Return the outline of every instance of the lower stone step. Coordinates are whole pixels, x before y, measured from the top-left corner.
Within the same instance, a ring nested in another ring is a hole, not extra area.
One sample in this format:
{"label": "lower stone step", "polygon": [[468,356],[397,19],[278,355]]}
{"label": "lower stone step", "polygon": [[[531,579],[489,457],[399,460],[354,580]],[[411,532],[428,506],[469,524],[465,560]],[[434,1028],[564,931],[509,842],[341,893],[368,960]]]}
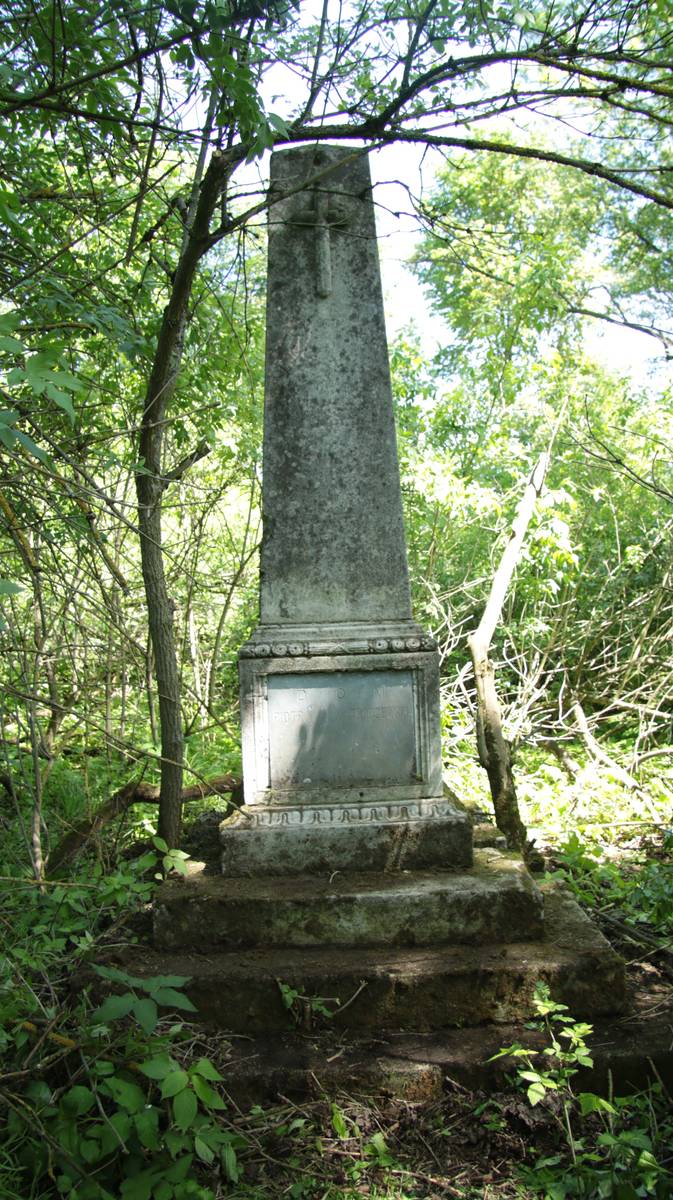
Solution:
{"label": "lower stone step", "polygon": [[451,943],[468,944],[535,939],[543,933],[543,906],[540,891],[520,860],[491,849],[477,852],[473,869],[450,872],[402,872],[358,874],[247,879],[200,875],[166,882],[158,891],[154,905],[154,945],[165,950],[187,949],[206,952],[213,947],[239,948],[250,947],[409,947]]}
{"label": "lower stone step", "polygon": [[[494,1057],[501,1048],[517,1042],[539,1053],[550,1044],[546,1034],[520,1023],[485,1025],[425,1034],[393,1033],[384,1037],[372,1034],[349,1038],[334,1030],[304,1032],[297,1030],[269,1036],[231,1038],[225,1068],[227,1093],[242,1107],[289,1097],[299,1101],[329,1095],[394,1097],[412,1104],[436,1102],[456,1086],[473,1090],[480,1088],[491,1092],[508,1088],[521,1062],[508,1057]],[[673,1002],[662,1008],[645,995],[635,996],[627,1018],[598,1017],[586,1039],[594,1066],[582,1069],[573,1081],[575,1090],[597,1092],[611,1098],[659,1082],[673,1090],[673,1049],[670,1032],[673,1021]]]}
{"label": "lower stone step", "polygon": [[321,1025],[358,1031],[411,1030],[417,1033],[459,1025],[525,1020],[533,1014],[532,997],[537,980],[547,980],[555,999],[568,1005],[575,1016],[584,1017],[621,1012],[625,1002],[624,963],[565,890],[556,885],[545,885],[545,931],[541,940],[481,946],[444,946],[421,949],[274,949],[180,955],[131,950],[125,962],[130,972],[147,976],[170,973],[192,978],[186,990],[198,1009],[199,1019],[225,1030],[250,1034]]}

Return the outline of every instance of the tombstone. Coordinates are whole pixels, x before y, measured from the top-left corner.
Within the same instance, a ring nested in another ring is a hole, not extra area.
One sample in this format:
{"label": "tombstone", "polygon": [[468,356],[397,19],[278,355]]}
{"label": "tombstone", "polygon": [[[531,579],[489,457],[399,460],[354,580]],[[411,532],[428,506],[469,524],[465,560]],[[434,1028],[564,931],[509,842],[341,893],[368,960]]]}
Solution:
{"label": "tombstone", "polygon": [[[280,993],[332,998],[332,1024],[353,1031],[426,1030],[530,1017],[535,981],[542,976],[578,1017],[617,1011],[624,1005],[624,965],[566,893],[540,889],[517,857],[473,846],[468,816],[442,788],[437,648],[411,616],[391,394],[367,157],[357,149],[303,147],[272,155],[263,493],[264,525],[259,625],[239,655],[245,804],[221,825],[222,875],[192,872],[188,880],[164,882],[154,901],[155,973],[175,969],[174,952],[190,955],[178,961],[192,979],[188,990],[203,1019],[249,1034],[282,1032],[293,1022]],[[321,1072],[341,1051],[327,1056]]]}
{"label": "tombstone", "polygon": [[260,622],[240,654],[240,672],[245,812],[224,831],[224,873],[249,873],[272,865],[276,873],[331,869],[471,863],[470,827],[464,813],[443,795],[437,645],[412,619],[390,380],[371,185],[366,154],[360,149],[301,147],[272,155],[267,324]]}

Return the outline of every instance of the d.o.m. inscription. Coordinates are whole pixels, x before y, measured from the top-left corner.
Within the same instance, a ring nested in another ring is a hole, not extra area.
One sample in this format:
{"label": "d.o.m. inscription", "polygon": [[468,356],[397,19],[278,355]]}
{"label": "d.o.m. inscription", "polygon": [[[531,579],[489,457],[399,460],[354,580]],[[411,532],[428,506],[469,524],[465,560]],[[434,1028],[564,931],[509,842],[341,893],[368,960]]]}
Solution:
{"label": "d.o.m. inscription", "polygon": [[335,672],[272,675],[268,677],[268,705],[270,780],[272,788],[353,785],[410,783],[418,777],[413,671],[389,671]]}

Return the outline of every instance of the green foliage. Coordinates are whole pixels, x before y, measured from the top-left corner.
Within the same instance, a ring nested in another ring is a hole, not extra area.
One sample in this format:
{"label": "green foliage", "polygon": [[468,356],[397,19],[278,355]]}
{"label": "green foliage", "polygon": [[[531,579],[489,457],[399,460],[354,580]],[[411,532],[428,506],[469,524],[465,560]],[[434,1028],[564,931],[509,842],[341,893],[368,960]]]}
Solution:
{"label": "green foliage", "polygon": [[97,983],[92,993],[78,985],[70,998],[64,986],[68,977],[82,971],[98,948],[109,922],[147,901],[151,886],[145,876],[157,866],[157,856],[148,854],[98,882],[61,884],[42,892],[34,886],[16,903],[0,989],[2,1048],[10,1085],[5,1094],[7,1164],[0,1163],[0,1190],[16,1179],[16,1195],[76,1197],[80,1200],[106,1200],[114,1195],[126,1200],[213,1200],[213,1189],[199,1181],[199,1171],[218,1163],[227,1179],[238,1179],[237,1152],[242,1140],[219,1122],[226,1105],[220,1094],[221,1073],[205,1055],[186,1061],[184,1048],[193,1038],[180,1016],[196,1012],[184,989],[189,980],[179,974],[139,978],[117,967],[92,964]]}
{"label": "green foliage", "polygon": [[574,1092],[573,1080],[582,1069],[594,1066],[586,1041],[593,1028],[570,1017],[565,1006],[552,1001],[547,984],[537,984],[534,1002],[540,1028],[545,1032],[548,1042],[540,1055],[518,1043],[502,1049],[494,1057],[511,1057],[524,1065],[517,1069],[517,1078],[532,1106],[543,1103],[551,1106],[566,1144],[566,1154],[546,1155],[520,1170],[521,1178],[534,1195],[549,1200],[579,1197],[591,1200],[616,1197],[632,1200],[642,1196],[663,1197],[670,1195],[673,1175],[664,1162],[673,1134],[673,1119],[660,1083],[643,1093],[609,1100],[592,1092]]}
{"label": "green foliage", "polygon": [[544,1099],[549,1091],[558,1092],[565,1106],[567,1095],[572,1095],[570,1081],[578,1072],[580,1068],[594,1066],[585,1039],[592,1031],[592,1025],[578,1022],[568,1015],[567,1007],[552,1000],[548,986],[543,983],[537,983],[533,1003],[542,1028],[550,1041],[542,1052],[546,1061],[541,1069],[535,1069],[535,1053],[517,1042],[501,1050],[492,1058],[509,1057],[524,1061],[525,1067],[517,1071],[517,1077],[526,1088],[526,1093],[530,1104],[534,1106]]}
{"label": "green foliage", "polygon": [[559,865],[551,877],[561,879],[569,885],[579,900],[592,911],[601,913],[603,917],[631,928],[636,934],[646,926],[654,943],[665,947],[670,945],[673,934],[673,873],[671,866],[672,839],[670,833],[663,838],[662,858],[650,858],[642,854],[632,855],[628,861],[613,861],[600,857],[574,833],[558,847],[557,854]]}
{"label": "green foliage", "polygon": [[[43,891],[32,881],[4,866],[1,870],[4,913],[2,975],[0,983],[0,1001],[2,1005],[1,1038],[5,1047],[11,1042],[10,1027],[34,1016],[37,1011],[46,1011],[38,990],[47,979],[56,985],[70,968],[75,969],[94,950],[96,933],[111,926],[113,922],[141,909],[149,900],[153,886],[146,873],[157,866],[157,855],[149,854],[123,864],[107,874],[97,862],[87,868],[86,877],[74,882],[67,881],[50,884]],[[28,1041],[23,1035],[18,1035],[22,1046]]]}
{"label": "green foliage", "polygon": [[[187,861],[190,856],[185,852],[178,849],[170,849],[163,838],[155,835],[152,840],[154,846],[162,854],[161,863],[164,875],[172,871],[184,876],[188,873]],[[156,876],[161,879],[161,874]]]}
{"label": "green foliage", "polygon": [[[416,269],[446,327],[446,337],[433,362],[426,363],[410,335],[403,337],[393,354],[411,571],[418,614],[437,631],[442,647],[454,741],[473,726],[463,676],[460,688],[450,683],[466,662],[465,636],[476,626],[531,468],[548,445],[559,413],[565,414],[554,442],[545,490],[537,504],[492,647],[507,736],[515,744],[568,735],[573,722],[569,698],[578,695],[590,719],[624,700],[620,729],[633,734],[639,711],[644,750],[670,741],[666,647],[671,633],[664,598],[668,588],[668,560],[663,550],[671,522],[673,419],[670,390],[663,372],[644,388],[594,361],[586,340],[586,313],[599,307],[594,291],[606,292],[617,308],[629,289],[653,307],[656,289],[624,268],[618,277],[612,247],[604,241],[606,216],[604,183],[506,156],[464,156],[444,166],[424,210],[428,230],[416,254]],[[619,236],[638,240],[637,225]]]}
{"label": "green foliage", "polygon": [[[312,1028],[316,1020],[330,1020],[334,1015],[335,1010],[330,1008],[325,998],[318,996],[310,996],[302,995],[299,990],[277,979],[277,985],[279,989],[283,1005],[287,1009],[296,1025],[308,1029]],[[338,998],[330,998],[330,1002],[338,1006],[340,1002]]]}

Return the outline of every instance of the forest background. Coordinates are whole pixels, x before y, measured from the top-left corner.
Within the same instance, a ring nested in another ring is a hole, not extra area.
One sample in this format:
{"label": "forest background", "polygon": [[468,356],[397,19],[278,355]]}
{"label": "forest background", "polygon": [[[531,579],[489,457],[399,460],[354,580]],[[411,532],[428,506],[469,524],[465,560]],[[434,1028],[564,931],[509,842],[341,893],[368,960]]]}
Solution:
{"label": "forest background", "polygon": [[[515,745],[546,748],[547,774],[576,770],[563,745],[579,732],[594,758],[600,737],[625,740],[622,765],[634,782],[646,770],[651,804],[670,800],[671,558],[670,232],[671,14],[666,3],[516,6],[446,3],[254,8],[188,0],[156,7],[53,3],[6,8],[1,22],[0,111],[3,117],[0,351],[2,372],[0,511],[3,777],[8,820],[23,833],[2,870],[10,875],[29,862],[37,879],[63,830],[122,783],[160,781],[160,834],[177,845],[184,771],[191,785],[239,769],[235,653],[256,619],[263,372],[265,192],[250,169],[274,145],[325,139],[378,148],[401,143],[430,148],[444,163],[423,195],[406,179],[407,205],[425,231],[415,250],[415,270],[447,332],[438,354],[428,356],[419,321],[396,335],[391,354],[415,611],[442,644],[447,755],[472,744],[475,708],[464,638],[476,624],[526,479],[560,419],[545,491],[536,508],[494,645],[507,736]],[[649,341],[660,362],[650,377],[613,372],[589,352],[585,330],[600,321]]]}
{"label": "forest background", "polygon": [[[264,345],[265,170],[271,147],[328,140],[374,151],[377,178],[400,177],[399,188],[376,190],[384,231],[421,225],[412,263],[426,299],[389,345],[415,613],[441,644],[446,776],[461,798],[488,809],[488,787],[475,755],[475,687],[467,652],[532,471],[542,453],[551,454],[491,646],[504,725],[526,821],[560,848],[558,862],[578,893],[656,974],[671,948],[673,894],[670,876],[673,474],[671,464],[673,14],[669,1],[549,0],[524,8],[494,0],[379,0],[315,5],[249,0],[27,1],[0,5],[0,394],[0,801],[3,958],[0,962],[3,1144],[0,1195],[169,1200],[220,1195],[355,1196],[368,1172],[391,1173],[373,1194],[401,1197],[400,1175],[380,1126],[328,1106],[321,1117],[338,1157],[350,1138],[361,1157],[325,1176],[307,1147],[287,1178],[242,1188],[235,1157],[258,1152],[262,1114],[243,1135],[213,1086],[221,1077],[193,1030],[158,1012],[190,1009],[178,985],[108,976],[119,992],[98,1008],[90,967],[132,910],[148,904],[154,872],[180,865],[182,798],[189,789],[192,816],[240,777],[236,652],[256,621]],[[448,1195],[618,1195],[670,1195],[670,1130],[649,1097],[624,1126],[598,1102],[580,1115],[609,1121],[603,1140],[570,1145],[537,1172],[529,1193],[514,1182],[445,1187]],[[489,1101],[450,1117],[445,1131],[499,1130]],[[273,1153],[281,1136],[315,1138],[312,1117],[294,1115],[265,1127]],[[644,865],[596,868],[594,852],[623,853],[625,839]],[[530,1151],[529,1126],[521,1137],[496,1145],[498,1164]],[[580,1110],[567,1092],[569,1061],[561,1059],[547,1090],[565,1088],[565,1117]],[[595,352],[599,326],[612,329],[617,369]],[[408,1196],[434,1194],[436,1161],[422,1170]],[[622,365],[632,339],[651,348],[632,373]],[[411,148],[426,177],[399,167],[398,146]],[[128,860],[128,845],[154,836],[149,852]],[[68,874],[85,830],[89,856]]]}

